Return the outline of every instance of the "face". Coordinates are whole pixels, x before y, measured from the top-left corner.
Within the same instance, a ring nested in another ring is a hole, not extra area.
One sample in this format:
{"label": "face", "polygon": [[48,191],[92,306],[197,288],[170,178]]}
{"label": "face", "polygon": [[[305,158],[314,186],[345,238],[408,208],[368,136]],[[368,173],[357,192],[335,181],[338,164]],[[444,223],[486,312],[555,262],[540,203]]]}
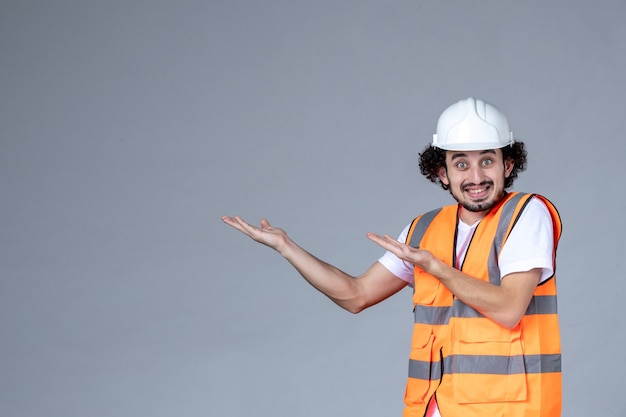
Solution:
{"label": "face", "polygon": [[479,151],[446,151],[446,167],[441,167],[439,171],[439,179],[449,187],[450,192],[455,199],[463,208],[461,212],[461,219],[465,222],[471,224],[481,219],[497,203],[502,199],[505,193],[504,186],[505,180],[510,174],[514,165],[512,160],[504,161],[501,149],[491,149]]}

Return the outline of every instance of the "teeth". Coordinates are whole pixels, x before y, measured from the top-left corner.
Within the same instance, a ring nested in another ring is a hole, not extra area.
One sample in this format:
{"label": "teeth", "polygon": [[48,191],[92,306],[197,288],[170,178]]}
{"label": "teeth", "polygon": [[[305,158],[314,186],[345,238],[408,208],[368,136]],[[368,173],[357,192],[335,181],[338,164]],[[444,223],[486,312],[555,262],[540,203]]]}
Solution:
{"label": "teeth", "polygon": [[468,192],[472,194],[476,194],[484,192],[486,190],[484,187],[483,189],[475,190],[468,190]]}

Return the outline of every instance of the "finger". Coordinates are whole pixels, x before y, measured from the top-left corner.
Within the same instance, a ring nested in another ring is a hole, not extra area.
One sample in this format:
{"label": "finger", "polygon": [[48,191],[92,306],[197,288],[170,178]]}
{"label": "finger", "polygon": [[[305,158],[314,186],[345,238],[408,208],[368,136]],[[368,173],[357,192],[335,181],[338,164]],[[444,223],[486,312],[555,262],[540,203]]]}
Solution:
{"label": "finger", "polygon": [[234,217],[226,216],[225,215],[221,217],[222,221],[229,225],[233,227],[238,228],[238,224],[237,220]]}
{"label": "finger", "polygon": [[372,241],[385,249],[393,252],[396,251],[399,243],[396,239],[391,238],[387,235],[381,236],[370,232],[365,235]]}
{"label": "finger", "polygon": [[367,238],[377,243],[382,240],[382,237],[376,234],[371,232],[367,232],[366,235]]}
{"label": "finger", "polygon": [[372,240],[373,240],[381,242],[386,242],[395,245],[400,245],[400,242],[399,242],[393,237],[387,234],[381,236],[374,233],[369,232],[365,235]]}
{"label": "finger", "polygon": [[250,224],[244,220],[239,216],[235,216],[235,219],[243,232],[250,236],[254,238],[254,237],[260,230],[259,228],[254,226]]}
{"label": "finger", "polygon": [[228,216],[223,216],[222,219],[225,223],[245,234],[251,237],[254,232],[254,228],[246,222],[239,216],[230,217]]}
{"label": "finger", "polygon": [[384,240],[397,246],[403,245],[397,240],[397,239],[390,235],[386,234],[382,236]]}

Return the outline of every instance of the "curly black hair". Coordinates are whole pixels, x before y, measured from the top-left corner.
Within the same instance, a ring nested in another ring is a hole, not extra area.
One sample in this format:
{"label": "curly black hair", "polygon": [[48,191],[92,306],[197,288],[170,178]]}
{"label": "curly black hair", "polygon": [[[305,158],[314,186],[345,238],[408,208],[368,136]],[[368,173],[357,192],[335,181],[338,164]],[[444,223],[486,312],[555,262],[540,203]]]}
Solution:
{"label": "curly black hair", "polygon": [[[421,174],[434,183],[438,184],[445,190],[449,189],[448,185],[441,182],[438,176],[438,171],[441,166],[447,169],[445,160],[446,152],[445,150],[429,145],[419,154],[419,166]],[[515,142],[502,148],[503,160],[511,159],[514,163],[514,166],[509,177],[505,179],[504,189],[511,187],[518,174],[526,169],[527,163],[527,152],[524,143],[520,141]]]}

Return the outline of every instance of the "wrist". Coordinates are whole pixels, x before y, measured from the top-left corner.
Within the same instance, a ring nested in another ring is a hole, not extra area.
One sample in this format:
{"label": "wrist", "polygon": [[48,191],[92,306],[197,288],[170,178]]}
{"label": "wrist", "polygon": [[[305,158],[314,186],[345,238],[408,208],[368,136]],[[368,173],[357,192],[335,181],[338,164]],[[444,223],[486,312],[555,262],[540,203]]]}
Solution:
{"label": "wrist", "polygon": [[447,266],[445,263],[434,256],[432,256],[429,260],[425,266],[424,270],[430,274],[436,277],[440,277],[443,273],[442,267]]}
{"label": "wrist", "polygon": [[276,246],[275,250],[282,256],[287,259],[293,254],[294,250],[297,245],[292,241],[285,235],[283,240],[281,243]]}

